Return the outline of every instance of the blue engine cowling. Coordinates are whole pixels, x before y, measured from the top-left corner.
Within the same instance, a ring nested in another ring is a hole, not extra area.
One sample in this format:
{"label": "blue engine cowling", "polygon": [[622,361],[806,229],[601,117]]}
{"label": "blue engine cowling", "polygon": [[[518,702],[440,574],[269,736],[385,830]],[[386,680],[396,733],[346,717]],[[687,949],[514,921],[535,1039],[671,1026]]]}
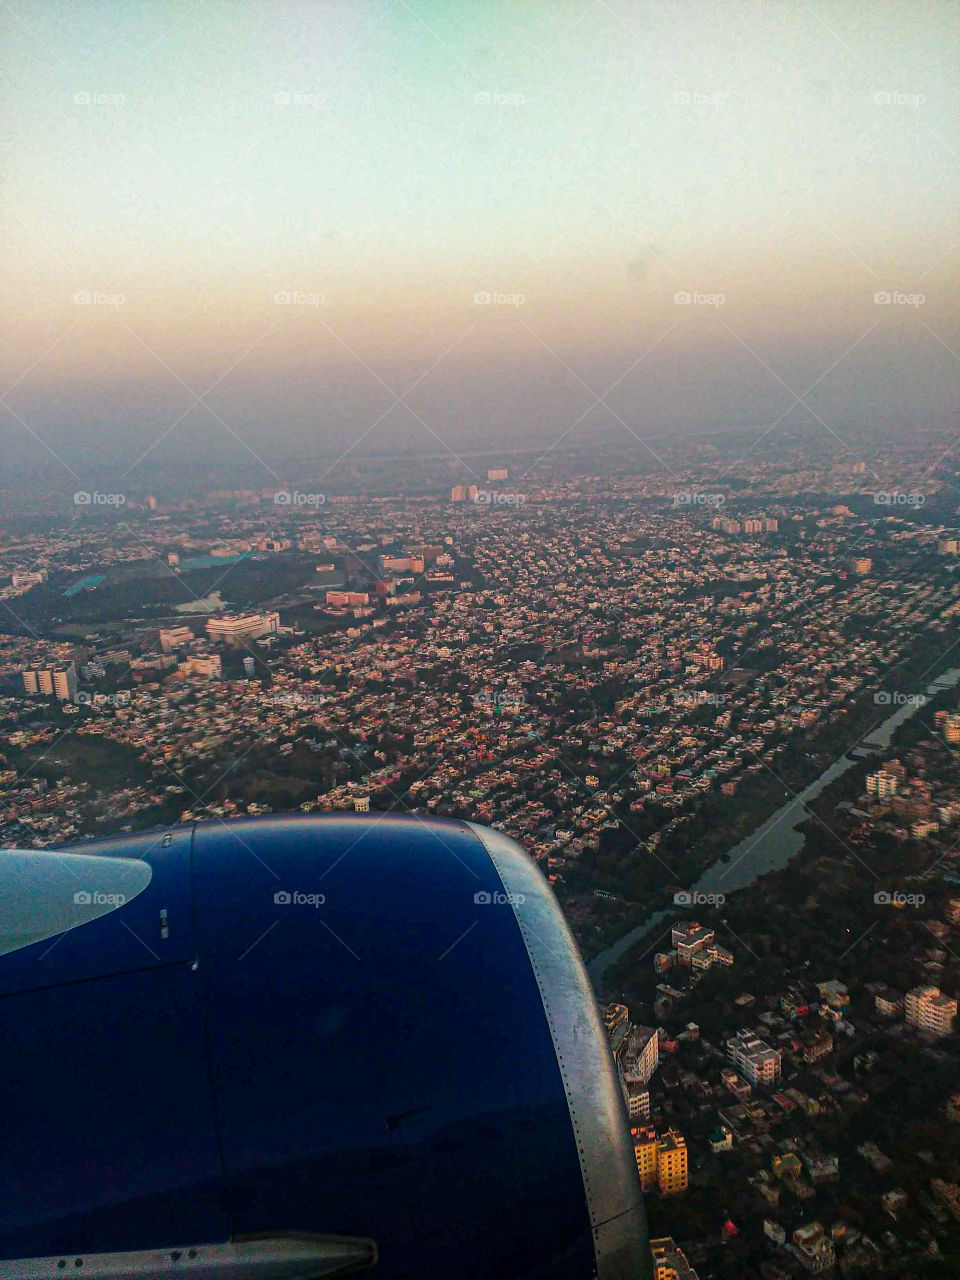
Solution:
{"label": "blue engine cowling", "polygon": [[0,853],[0,1022],[6,1167],[0,1212],[0,1274],[13,1276],[112,1275],[321,1276],[369,1266],[383,1280],[634,1280],[646,1274],[647,1245],[636,1168],[611,1056],[583,965],[549,886],[526,854],[503,834],[466,823],[372,815],[332,815],[206,824],[55,850]]}

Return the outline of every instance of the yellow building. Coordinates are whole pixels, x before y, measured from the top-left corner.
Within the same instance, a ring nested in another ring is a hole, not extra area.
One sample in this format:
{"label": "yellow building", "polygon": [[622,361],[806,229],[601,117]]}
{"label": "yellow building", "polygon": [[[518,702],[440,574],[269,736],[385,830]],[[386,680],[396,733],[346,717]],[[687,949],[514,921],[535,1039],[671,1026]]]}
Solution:
{"label": "yellow building", "polygon": [[653,1262],[653,1280],[698,1280],[697,1273],[689,1264],[684,1253],[676,1244],[672,1237],[666,1237],[651,1240],[650,1245]]}
{"label": "yellow building", "polygon": [[655,1129],[651,1126],[639,1126],[631,1128],[638,1171],[642,1190],[646,1191],[657,1185],[658,1144]]}
{"label": "yellow building", "polygon": [[685,1190],[688,1185],[688,1160],[686,1142],[682,1135],[671,1129],[661,1136],[657,1143],[657,1181],[662,1195],[676,1194]]}

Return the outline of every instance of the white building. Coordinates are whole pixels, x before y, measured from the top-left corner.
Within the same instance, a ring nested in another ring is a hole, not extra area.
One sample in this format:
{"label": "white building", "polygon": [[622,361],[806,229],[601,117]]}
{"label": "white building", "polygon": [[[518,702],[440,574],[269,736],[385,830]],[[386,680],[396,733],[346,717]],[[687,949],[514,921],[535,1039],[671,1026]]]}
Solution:
{"label": "white building", "polygon": [[946,1036],[952,1032],[958,1006],[957,1001],[941,992],[938,988],[931,986],[920,986],[907,993],[904,1000],[905,1019],[907,1023],[938,1036]]}
{"label": "white building", "polygon": [[727,1053],[742,1075],[752,1083],[762,1085],[771,1085],[780,1079],[781,1071],[781,1054],[749,1031],[727,1040]]}
{"label": "white building", "polygon": [[279,629],[279,613],[274,612],[233,615],[225,615],[210,618],[206,624],[206,631],[211,640],[237,645],[268,635],[277,633]]}

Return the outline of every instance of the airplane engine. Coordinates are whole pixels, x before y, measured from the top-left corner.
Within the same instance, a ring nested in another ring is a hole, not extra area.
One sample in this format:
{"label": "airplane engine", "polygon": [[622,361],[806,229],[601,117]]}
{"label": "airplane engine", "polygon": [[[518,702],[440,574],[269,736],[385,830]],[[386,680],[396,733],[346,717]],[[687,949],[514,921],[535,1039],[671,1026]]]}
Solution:
{"label": "airplane engine", "polygon": [[288,1280],[356,1273],[393,1280],[635,1280],[647,1274],[648,1248],[635,1162],[610,1050],[583,965],[549,886],[527,854],[501,833],[463,822],[374,815],[330,815],[210,822],[57,849],[0,852],[0,1023],[4,1172],[0,1204],[0,1276],[13,1277],[201,1277]]}

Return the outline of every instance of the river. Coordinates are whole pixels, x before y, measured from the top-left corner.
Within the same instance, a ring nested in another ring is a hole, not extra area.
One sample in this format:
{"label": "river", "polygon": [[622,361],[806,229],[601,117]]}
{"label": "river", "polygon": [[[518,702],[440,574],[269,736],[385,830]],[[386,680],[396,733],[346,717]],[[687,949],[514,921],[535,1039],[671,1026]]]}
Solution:
{"label": "river", "polygon": [[[767,872],[782,869],[803,847],[806,838],[798,828],[808,817],[804,806],[857,762],[857,757],[844,753],[799,794],[792,798],[749,835],[708,868],[693,887],[693,891],[707,894],[730,893],[747,886]],[[651,915],[597,955],[587,966],[594,988],[599,992],[605,972],[636,943],[662,923],[677,918],[677,907],[668,907]],[[854,750],[860,758],[888,748],[896,729],[918,711],[923,701],[904,701],[896,710],[866,736]],[[926,688],[926,697],[931,698],[960,682],[960,667],[944,673]]]}

